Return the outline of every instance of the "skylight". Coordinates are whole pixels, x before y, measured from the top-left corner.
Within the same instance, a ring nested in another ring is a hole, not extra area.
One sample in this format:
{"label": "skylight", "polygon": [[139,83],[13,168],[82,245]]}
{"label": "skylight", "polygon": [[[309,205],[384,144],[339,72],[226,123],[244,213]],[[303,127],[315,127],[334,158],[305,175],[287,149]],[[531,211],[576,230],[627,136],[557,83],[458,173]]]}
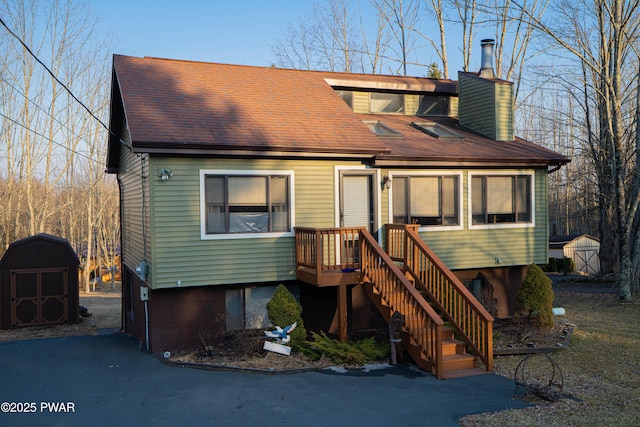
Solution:
{"label": "skylight", "polygon": [[402,133],[384,124],[379,121],[371,120],[364,120],[363,122],[368,126],[370,130],[378,136],[381,137],[393,138],[397,138],[404,137]]}
{"label": "skylight", "polygon": [[464,139],[464,136],[435,122],[423,121],[425,122],[412,122],[412,126],[421,131],[431,136],[439,139],[448,140],[459,140]]}

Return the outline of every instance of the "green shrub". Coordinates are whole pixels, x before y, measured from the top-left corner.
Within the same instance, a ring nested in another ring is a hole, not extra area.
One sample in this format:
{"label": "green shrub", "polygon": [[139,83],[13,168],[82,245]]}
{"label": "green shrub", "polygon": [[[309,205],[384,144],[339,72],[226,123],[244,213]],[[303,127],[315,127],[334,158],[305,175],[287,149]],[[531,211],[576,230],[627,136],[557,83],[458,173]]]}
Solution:
{"label": "green shrub", "polygon": [[552,272],[561,272],[566,275],[566,274],[574,272],[576,267],[573,259],[566,257],[562,258],[549,258],[549,264],[540,267],[545,271]]}
{"label": "green shrub", "polygon": [[516,317],[528,319],[533,323],[540,327],[549,327],[553,326],[553,318],[552,307],[554,296],[551,285],[551,281],[538,266],[532,264],[529,268],[525,277],[516,295],[515,313]]}
{"label": "green shrub", "polygon": [[297,327],[290,333],[291,339],[289,345],[293,348],[299,350],[304,344],[307,337],[307,333],[302,318],[302,306],[297,302],[295,298],[284,285],[280,284],[277,288],[272,298],[267,304],[267,312],[270,322],[275,326],[279,326],[283,328],[297,321]]}
{"label": "green shrub", "polygon": [[561,260],[562,262],[562,270],[564,274],[572,273],[575,272],[576,267],[575,264],[574,260],[571,258],[566,257]]}
{"label": "green shrub", "polygon": [[324,332],[320,334],[312,332],[313,341],[307,342],[307,346],[302,350],[304,354],[315,360],[319,359],[323,356],[327,357],[337,364],[356,365],[362,365],[388,356],[390,351],[388,343],[377,341],[372,337],[353,342],[342,342],[328,338]]}

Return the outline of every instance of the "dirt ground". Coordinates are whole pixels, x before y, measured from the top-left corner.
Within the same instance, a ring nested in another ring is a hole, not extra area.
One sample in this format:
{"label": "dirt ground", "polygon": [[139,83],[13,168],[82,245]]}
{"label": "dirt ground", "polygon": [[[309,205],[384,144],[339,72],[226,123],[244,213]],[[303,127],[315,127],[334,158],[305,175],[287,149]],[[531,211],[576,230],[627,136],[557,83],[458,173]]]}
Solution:
{"label": "dirt ground", "polygon": [[81,323],[69,325],[50,325],[21,328],[10,330],[0,330],[0,342],[27,339],[56,337],[90,335],[96,335],[99,331],[110,330],[118,331],[121,326],[121,291],[120,284],[116,283],[115,289],[111,289],[111,285],[107,284],[89,293],[80,292],[80,306],[86,307],[91,316],[82,318]]}

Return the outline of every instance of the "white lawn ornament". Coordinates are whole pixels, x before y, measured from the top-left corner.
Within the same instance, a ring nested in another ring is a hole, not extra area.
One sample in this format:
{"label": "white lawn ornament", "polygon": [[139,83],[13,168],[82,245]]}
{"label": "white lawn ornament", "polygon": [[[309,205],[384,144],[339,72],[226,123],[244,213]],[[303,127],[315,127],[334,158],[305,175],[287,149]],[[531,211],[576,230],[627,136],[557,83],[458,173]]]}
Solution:
{"label": "white lawn ornament", "polygon": [[269,341],[265,341],[263,349],[285,355],[290,355],[291,351],[291,347],[282,344],[288,343],[291,339],[289,333],[295,329],[297,325],[297,321],[292,324],[283,328],[276,326],[274,331],[265,331],[265,335],[270,338],[275,338],[276,342]]}

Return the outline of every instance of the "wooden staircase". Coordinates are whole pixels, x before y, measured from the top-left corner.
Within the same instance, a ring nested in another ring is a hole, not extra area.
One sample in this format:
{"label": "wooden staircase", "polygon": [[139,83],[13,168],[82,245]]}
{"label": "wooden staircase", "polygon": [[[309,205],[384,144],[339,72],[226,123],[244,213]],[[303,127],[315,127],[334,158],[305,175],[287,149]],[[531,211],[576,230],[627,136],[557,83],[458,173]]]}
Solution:
{"label": "wooden staircase", "polygon": [[[437,279],[441,291],[443,282],[458,281],[448,288],[456,289],[445,293],[445,300],[453,300],[456,307],[466,310],[466,316],[471,318],[455,324],[458,315],[444,312],[447,302],[438,300],[436,295],[422,282],[423,278],[410,268],[414,263],[408,261],[403,263],[408,269],[402,271],[391,257],[382,249],[368,232],[363,231],[360,235],[362,282],[365,291],[387,322],[391,323],[391,316],[397,311],[404,315],[404,325],[401,333],[403,347],[419,367],[442,379],[482,374],[492,370],[492,363],[491,328],[493,319],[469,293],[448,269],[443,273],[447,280]],[[437,308],[453,327],[445,326],[442,318],[433,307]],[[470,307],[465,302],[469,298],[480,307]],[[484,369],[479,369],[479,357],[483,357]],[[432,267],[422,259],[417,265]],[[468,353],[468,348],[477,354]],[[434,257],[436,264],[440,260]],[[482,317],[486,322],[478,321]],[[456,339],[456,332],[461,339]],[[481,354],[480,348],[486,351]],[[442,264],[437,267],[442,270]],[[423,293],[430,301],[424,298]]]}
{"label": "wooden staircase", "polygon": [[[433,374],[442,379],[447,379],[468,376],[485,374],[486,371],[478,367],[478,358],[466,352],[466,346],[464,342],[455,338],[455,329],[442,325],[441,354],[442,372],[438,375],[434,368],[434,364],[422,350],[420,345],[416,342],[409,330],[403,330],[401,334],[403,347],[419,368]],[[365,281],[363,285],[365,291],[385,320],[390,323],[394,311],[385,298],[381,296],[372,283]],[[418,335],[426,335],[424,326]],[[413,324],[405,318],[408,315],[403,313],[407,324]]]}
{"label": "wooden staircase", "polygon": [[417,234],[417,225],[386,224],[386,252],[365,228],[345,228],[323,229],[296,226],[296,267],[298,279],[316,286],[338,286],[339,338],[347,340],[346,285],[360,283],[388,324],[395,311],[405,316],[401,335],[404,348],[420,368],[442,379],[479,374],[493,371],[492,317]]}

